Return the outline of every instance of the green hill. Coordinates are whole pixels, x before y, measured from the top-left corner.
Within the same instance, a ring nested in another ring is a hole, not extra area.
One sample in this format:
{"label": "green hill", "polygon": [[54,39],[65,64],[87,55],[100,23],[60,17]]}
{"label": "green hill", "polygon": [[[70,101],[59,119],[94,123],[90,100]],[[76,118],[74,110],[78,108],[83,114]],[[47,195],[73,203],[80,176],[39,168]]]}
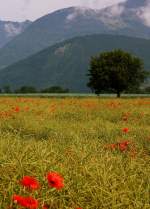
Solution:
{"label": "green hill", "polygon": [[88,92],[89,90],[86,85],[88,79],[87,75],[90,57],[104,51],[107,51],[119,48],[130,52],[144,60],[145,69],[150,70],[150,61],[149,57],[150,51],[150,40],[141,39],[122,36],[106,35],[91,35],[89,36],[79,37],[68,40],[50,47],[24,60],[18,62],[0,71],[0,86],[9,85],[13,88],[17,88],[24,85],[34,86],[39,89],[51,86],[61,86],[65,88],[69,88],[72,92]]}

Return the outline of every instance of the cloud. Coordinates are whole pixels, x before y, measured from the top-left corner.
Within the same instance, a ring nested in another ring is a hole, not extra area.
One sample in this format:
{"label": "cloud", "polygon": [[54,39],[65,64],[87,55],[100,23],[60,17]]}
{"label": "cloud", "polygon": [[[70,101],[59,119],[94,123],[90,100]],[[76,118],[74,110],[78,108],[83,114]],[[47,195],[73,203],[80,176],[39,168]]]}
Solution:
{"label": "cloud", "polygon": [[[88,8],[91,8],[95,10],[95,15],[98,20],[99,16],[105,23],[109,21],[112,25],[112,23],[114,20],[116,25],[116,19],[121,16],[121,15],[124,11],[124,6],[120,4],[116,4],[112,6],[111,6],[107,9],[109,10],[105,9],[105,12],[100,15],[101,12],[96,8],[100,8],[98,6],[99,0],[86,0],[86,8],[85,5],[85,1],[82,1],[83,6],[81,7],[76,7],[73,12],[68,15],[66,19],[68,20],[66,21],[72,21],[77,17],[80,15],[87,17],[90,15],[88,14],[92,14],[92,10]],[[97,12],[97,16],[96,14]],[[115,21],[114,19],[115,17]]]}
{"label": "cloud", "polygon": [[[115,30],[119,28],[122,28],[126,27],[126,24],[123,20],[121,16],[125,10],[125,5],[123,4],[115,4],[104,9],[105,10],[94,9],[95,8],[96,8],[96,4],[100,1],[96,0],[92,1],[93,0],[86,0],[87,4],[88,7],[76,7],[73,12],[68,15],[66,19],[66,21],[67,23],[73,21],[80,15],[85,16],[85,18],[91,17],[89,16],[91,15],[96,19],[100,21],[105,25],[113,30]],[[93,8],[94,10],[94,11],[88,8]],[[85,1],[83,2],[83,6]],[[97,8],[99,8],[98,6]]]}
{"label": "cloud", "polygon": [[116,4],[118,5],[114,5],[105,9],[102,14],[101,13],[100,19],[103,23],[112,29],[115,30],[119,28],[123,28],[127,25],[126,24],[123,20],[121,16],[125,10],[125,8],[123,4]]}
{"label": "cloud", "polygon": [[126,0],[0,0],[0,18],[7,20],[14,20],[19,21],[23,20],[28,19],[34,20],[55,10],[67,7],[74,6],[78,6],[89,7],[97,9],[103,8],[110,5],[125,1]]}
{"label": "cloud", "polygon": [[118,5],[120,4],[116,5],[115,5],[110,8],[109,12],[109,16],[116,17],[120,16],[118,17],[120,17],[124,11],[125,7],[122,5]]}
{"label": "cloud", "polygon": [[23,3],[25,7],[28,7],[32,1],[33,0],[23,0]]}
{"label": "cloud", "polygon": [[24,0],[25,3],[29,4],[31,0]]}
{"label": "cloud", "polygon": [[78,11],[76,9],[74,12],[69,14],[66,18],[67,21],[69,22],[74,20],[78,15]]}
{"label": "cloud", "polygon": [[93,11],[87,7],[75,7],[73,12],[69,14],[66,18],[67,21],[72,21],[77,17],[81,15],[86,17],[90,16],[88,15]]}
{"label": "cloud", "polygon": [[97,9],[99,8],[103,8],[108,6],[118,4],[119,2],[123,2],[127,0],[82,0],[80,1],[82,6],[84,6]]}
{"label": "cloud", "polygon": [[145,6],[140,8],[136,11],[137,16],[141,19],[146,26],[150,27],[150,0],[147,0],[147,2]]}
{"label": "cloud", "polygon": [[15,25],[11,23],[10,24],[9,22],[4,25],[4,26],[6,33],[7,31],[7,36],[11,36],[9,37],[13,36],[12,37],[21,33],[21,30],[22,28],[18,26],[19,27],[16,26],[15,28]]}
{"label": "cloud", "polygon": [[32,0],[23,0],[23,4],[22,8],[23,10],[27,10],[30,5],[30,4]]}

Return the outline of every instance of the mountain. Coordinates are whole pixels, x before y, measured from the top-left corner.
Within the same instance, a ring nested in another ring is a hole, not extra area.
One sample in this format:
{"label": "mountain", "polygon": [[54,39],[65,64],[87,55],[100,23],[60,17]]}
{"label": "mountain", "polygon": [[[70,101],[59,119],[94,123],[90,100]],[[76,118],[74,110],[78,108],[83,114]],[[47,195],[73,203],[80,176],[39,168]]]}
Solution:
{"label": "mountain", "polygon": [[135,8],[133,9],[145,6],[149,0],[129,0],[124,3],[122,4],[126,5],[124,6],[131,9],[132,7],[132,9]]}
{"label": "mountain", "polygon": [[16,36],[20,34],[29,26],[31,22],[27,20],[28,21],[22,22],[18,22],[4,21],[0,21],[0,48],[1,48],[5,45]]}
{"label": "mountain", "polygon": [[88,8],[78,7],[74,7],[62,9],[42,17],[38,19],[29,26],[24,32],[19,35],[0,50],[0,68],[3,68],[11,64],[35,53],[45,48],[54,44],[76,36],[80,36],[90,34],[109,34],[122,35],[145,38],[150,38],[150,24],[149,15],[150,7],[147,0],[128,0],[122,3],[116,4],[100,10],[95,10]]}
{"label": "mountain", "polygon": [[137,56],[143,59],[145,64],[145,69],[150,70],[150,61],[149,57],[150,45],[150,40],[148,40],[137,38],[132,38],[123,36],[105,35],[88,35],[90,36],[79,37],[59,43],[44,50],[26,59],[16,63],[0,71],[0,87],[8,85],[15,89],[21,86],[25,85],[34,86],[38,89],[56,85],[61,86],[65,88],[69,88],[73,92],[90,92],[86,85],[88,78],[87,76],[90,57],[104,51],[112,50],[118,48],[125,50],[132,53]]}

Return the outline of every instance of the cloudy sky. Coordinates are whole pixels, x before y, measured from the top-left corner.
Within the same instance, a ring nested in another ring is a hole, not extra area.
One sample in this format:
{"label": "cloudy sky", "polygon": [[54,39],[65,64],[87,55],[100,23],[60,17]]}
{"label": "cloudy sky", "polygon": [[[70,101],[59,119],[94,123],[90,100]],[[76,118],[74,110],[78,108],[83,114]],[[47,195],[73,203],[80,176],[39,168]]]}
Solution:
{"label": "cloudy sky", "polygon": [[117,3],[125,1],[126,0],[0,0],[0,20],[6,20],[21,21],[26,19],[33,20],[34,20],[46,14],[58,9],[71,6],[83,6],[95,8],[100,8]]}

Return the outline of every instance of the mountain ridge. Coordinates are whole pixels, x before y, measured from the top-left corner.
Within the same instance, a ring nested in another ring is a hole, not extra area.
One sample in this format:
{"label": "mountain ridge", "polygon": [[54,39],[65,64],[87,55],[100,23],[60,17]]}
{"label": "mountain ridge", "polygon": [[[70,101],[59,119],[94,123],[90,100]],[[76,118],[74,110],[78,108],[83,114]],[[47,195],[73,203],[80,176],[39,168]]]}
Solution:
{"label": "mountain ridge", "polygon": [[90,9],[77,7],[72,7],[61,9],[46,15],[38,19],[28,26],[25,31],[16,37],[0,50],[0,69],[4,68],[9,65],[27,57],[47,47],[59,42],[72,38],[76,36],[81,36],[93,34],[110,34],[130,36],[137,37],[146,38],[150,38],[150,27],[147,22],[144,15],[145,2],[141,7],[141,3],[136,9],[130,8],[131,4],[135,6],[135,2],[141,2],[138,0],[134,1],[128,0],[128,1],[107,7],[103,9],[99,10]]}
{"label": "mountain ridge", "polygon": [[109,35],[99,35],[89,35],[75,38],[56,44],[41,51],[36,54],[31,56],[4,69],[0,71],[0,87],[3,87],[5,85],[9,85],[14,89],[24,85],[34,86],[38,89],[41,88],[45,88],[51,86],[61,86],[65,88],[69,88],[73,92],[87,92],[91,91],[87,88],[86,84],[88,80],[87,76],[90,58],[90,57],[98,54],[104,51],[109,51],[118,48],[122,49],[131,53],[143,59],[145,64],[145,69],[150,70],[149,50],[150,46],[150,40],[143,39],[130,37]]}

